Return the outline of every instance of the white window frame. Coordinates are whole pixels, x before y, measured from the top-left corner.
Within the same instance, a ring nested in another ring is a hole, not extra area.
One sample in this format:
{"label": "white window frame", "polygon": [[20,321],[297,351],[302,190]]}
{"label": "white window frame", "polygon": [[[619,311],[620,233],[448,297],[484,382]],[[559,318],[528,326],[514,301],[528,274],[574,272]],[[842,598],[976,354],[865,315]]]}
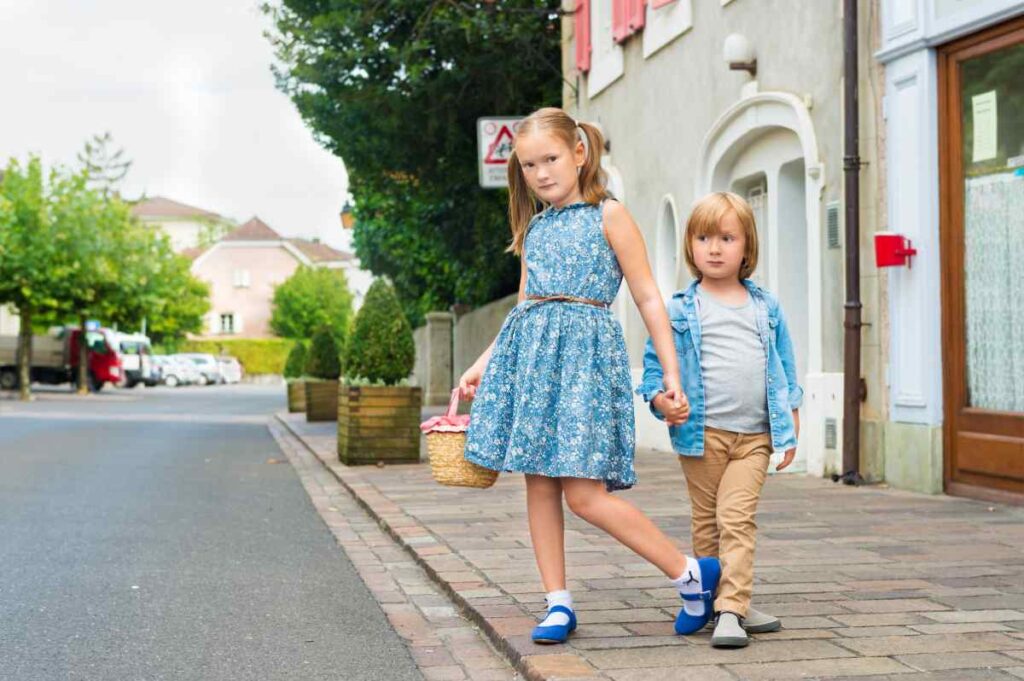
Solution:
{"label": "white window frame", "polygon": [[[235,317],[234,313],[221,313],[219,316],[219,333],[223,335],[233,335],[235,332],[235,325],[234,321]],[[228,324],[224,324],[227,320]]]}
{"label": "white window frame", "polygon": [[692,29],[693,25],[692,0],[676,0],[655,10],[649,2],[646,8],[646,24],[643,34],[643,43],[642,47],[644,59],[648,58],[680,36]]}
{"label": "white window frame", "polygon": [[233,282],[235,288],[249,288],[251,285],[251,280],[250,271],[247,269],[235,269],[233,273]]}

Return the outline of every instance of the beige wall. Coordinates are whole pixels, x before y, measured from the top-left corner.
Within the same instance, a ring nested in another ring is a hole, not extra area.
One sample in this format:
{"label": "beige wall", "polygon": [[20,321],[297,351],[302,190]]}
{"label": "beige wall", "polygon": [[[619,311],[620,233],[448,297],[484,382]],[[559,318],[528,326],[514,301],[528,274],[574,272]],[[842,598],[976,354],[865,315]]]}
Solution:
{"label": "beige wall", "polygon": [[[207,335],[219,337],[219,318],[221,314],[231,313],[242,317],[242,329],[232,337],[258,338],[271,336],[269,325],[274,287],[289,277],[298,268],[299,263],[294,256],[281,246],[264,247],[251,246],[229,247],[223,243],[200,259],[193,265],[193,274],[211,285],[211,307]],[[244,288],[235,287],[235,270],[249,270],[249,286]]]}

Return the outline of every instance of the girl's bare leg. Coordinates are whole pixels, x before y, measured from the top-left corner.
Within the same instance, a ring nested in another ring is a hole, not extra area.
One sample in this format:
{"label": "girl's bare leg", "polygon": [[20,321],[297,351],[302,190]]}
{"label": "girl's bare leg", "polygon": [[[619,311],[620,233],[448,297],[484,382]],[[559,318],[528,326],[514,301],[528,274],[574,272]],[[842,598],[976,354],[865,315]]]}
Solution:
{"label": "girl's bare leg", "polygon": [[532,542],[545,593],[566,589],[564,541],[564,523],[561,479],[527,474],[526,478],[528,519]]}
{"label": "girl's bare leg", "polygon": [[[669,579],[675,579],[684,574],[687,566],[686,557],[660,529],[645,515],[630,503],[607,492],[602,481],[577,478],[561,478],[561,487],[571,510],[578,516],[609,534],[660,569]],[[560,524],[559,529],[560,536],[563,531]]]}

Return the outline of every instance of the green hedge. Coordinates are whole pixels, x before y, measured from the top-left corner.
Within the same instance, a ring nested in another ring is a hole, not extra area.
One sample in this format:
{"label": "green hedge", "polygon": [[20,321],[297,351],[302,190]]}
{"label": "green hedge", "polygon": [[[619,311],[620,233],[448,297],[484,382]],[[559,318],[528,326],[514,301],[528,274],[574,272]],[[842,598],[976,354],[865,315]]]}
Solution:
{"label": "green hedge", "polygon": [[214,340],[186,340],[178,347],[178,352],[199,352],[217,355],[224,354],[236,357],[243,367],[246,374],[283,374],[287,357],[295,341],[290,339],[236,339]]}

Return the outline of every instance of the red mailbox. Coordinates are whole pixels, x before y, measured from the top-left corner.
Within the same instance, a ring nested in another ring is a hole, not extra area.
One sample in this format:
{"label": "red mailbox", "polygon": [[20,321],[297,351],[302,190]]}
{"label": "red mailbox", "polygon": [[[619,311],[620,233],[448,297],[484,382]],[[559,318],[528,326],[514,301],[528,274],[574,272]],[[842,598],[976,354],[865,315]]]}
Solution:
{"label": "red mailbox", "polygon": [[917,251],[913,248],[909,239],[900,234],[889,232],[878,232],[874,234],[875,244],[876,267],[885,267],[910,265],[910,256],[916,255]]}

